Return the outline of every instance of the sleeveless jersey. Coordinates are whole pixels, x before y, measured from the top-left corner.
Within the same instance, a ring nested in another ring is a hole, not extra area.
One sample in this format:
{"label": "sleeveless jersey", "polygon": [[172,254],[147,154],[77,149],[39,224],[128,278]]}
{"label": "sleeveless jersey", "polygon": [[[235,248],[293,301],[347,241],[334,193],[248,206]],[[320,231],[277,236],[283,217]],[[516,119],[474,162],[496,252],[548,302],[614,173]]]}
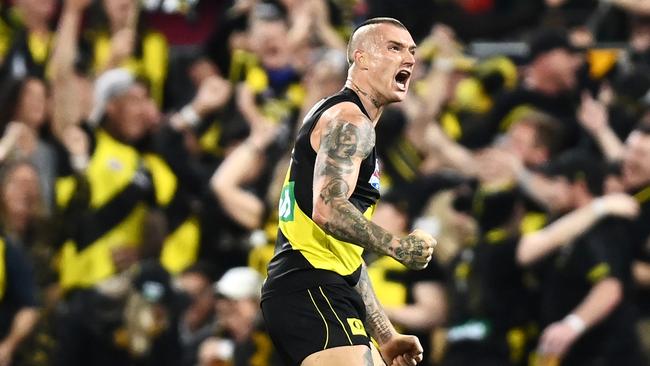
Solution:
{"label": "sleeveless jersey", "polygon": [[[350,102],[355,103],[364,114],[368,115],[359,98],[352,90],[345,88],[337,94],[322,100],[308,113],[298,134],[289,168],[284,182],[279,205],[279,228],[275,255],[269,264],[268,277],[263,290],[263,298],[275,292],[288,292],[326,283],[346,283],[352,286],[358,282],[362,261],[363,247],[339,240],[323,231],[312,219],[314,167],[317,153],[311,146],[310,137],[317,122],[325,111],[339,103]],[[372,151],[362,162],[355,188],[349,200],[369,220],[379,198],[379,169],[375,147]]]}

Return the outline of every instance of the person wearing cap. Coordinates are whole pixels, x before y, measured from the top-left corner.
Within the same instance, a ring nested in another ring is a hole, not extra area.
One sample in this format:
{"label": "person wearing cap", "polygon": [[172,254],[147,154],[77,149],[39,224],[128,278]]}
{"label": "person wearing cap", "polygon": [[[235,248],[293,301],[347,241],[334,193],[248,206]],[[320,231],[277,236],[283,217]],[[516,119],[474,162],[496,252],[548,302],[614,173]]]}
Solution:
{"label": "person wearing cap", "polygon": [[[87,2],[70,0],[66,2],[60,26],[53,66],[55,80],[54,93],[53,131],[67,151],[62,151],[62,166],[56,188],[57,207],[64,212],[75,212],[80,216],[75,220],[66,221],[82,224],[65,229],[61,260],[61,286],[66,290],[91,287],[128,267],[135,261],[143,239],[144,222],[157,223],[156,231],[164,234],[162,253],[157,249],[163,263],[168,269],[176,273],[191,264],[198,254],[199,240],[199,225],[192,209],[192,192],[199,192],[202,182],[190,168],[188,155],[183,144],[183,134],[197,125],[200,119],[223,104],[230,94],[230,84],[216,77],[205,80],[193,101],[168,119],[162,120],[146,84],[125,69],[112,69],[99,76],[95,82],[92,108],[87,119],[80,110],[79,93],[74,84],[64,82],[71,79],[81,14]],[[162,209],[165,219],[144,221],[157,209]]]}
{"label": "person wearing cap", "polygon": [[537,350],[537,356],[544,360],[552,359],[562,365],[624,364],[629,365],[642,365],[637,344],[638,340],[634,327],[634,314],[629,297],[631,286],[630,264],[633,251],[624,220],[636,218],[639,209],[638,204],[629,196],[622,194],[611,194],[602,197],[605,172],[603,164],[583,154],[573,151],[563,155],[545,169],[545,173],[558,183],[555,188],[565,190],[566,196],[564,211],[568,213],[541,230],[523,236],[517,248],[517,262],[528,267],[538,262],[540,287],[540,325],[544,327]]}
{"label": "person wearing cap", "polygon": [[528,61],[523,76],[519,85],[515,90],[505,93],[495,101],[494,106],[485,118],[472,125],[468,126],[459,140],[462,144],[474,148],[484,146],[492,141],[495,135],[508,129],[516,119],[519,114],[532,107],[550,115],[562,122],[563,127],[566,131],[564,145],[573,146],[577,140],[580,132],[575,118],[575,109],[578,101],[574,95],[579,83],[578,73],[583,63],[583,58],[578,51],[569,41],[566,33],[558,30],[545,29],[534,34],[529,43]]}
{"label": "person wearing cap", "polygon": [[214,284],[214,292],[217,298],[216,305],[217,329],[213,337],[208,339],[200,346],[199,357],[199,365],[208,366],[217,361],[226,362],[234,366],[244,366],[256,363],[272,366],[278,366],[283,365],[274,351],[268,334],[264,328],[259,305],[263,278],[256,270],[249,267],[234,267],[225,272],[221,278]]}

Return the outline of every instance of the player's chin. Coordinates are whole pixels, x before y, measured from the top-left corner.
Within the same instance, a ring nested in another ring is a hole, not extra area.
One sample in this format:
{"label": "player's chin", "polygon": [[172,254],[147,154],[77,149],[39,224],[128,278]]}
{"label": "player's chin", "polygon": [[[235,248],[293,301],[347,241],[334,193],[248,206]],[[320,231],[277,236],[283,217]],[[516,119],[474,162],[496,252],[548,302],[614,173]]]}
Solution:
{"label": "player's chin", "polygon": [[394,86],[391,91],[390,95],[389,99],[388,97],[390,103],[399,102],[403,101],[406,97],[408,90],[408,85],[404,86],[406,87],[400,87]]}

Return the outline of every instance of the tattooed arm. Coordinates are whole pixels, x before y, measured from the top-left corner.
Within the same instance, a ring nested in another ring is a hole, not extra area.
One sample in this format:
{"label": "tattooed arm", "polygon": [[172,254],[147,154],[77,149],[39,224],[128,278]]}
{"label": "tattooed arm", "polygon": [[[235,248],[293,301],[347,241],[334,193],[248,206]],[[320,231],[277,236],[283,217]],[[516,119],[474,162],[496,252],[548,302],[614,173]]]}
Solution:
{"label": "tattooed arm", "polygon": [[317,139],[317,154],[314,171],[313,219],[324,231],[338,239],[390,256],[412,269],[420,269],[425,268],[431,258],[435,241],[430,235],[417,231],[403,238],[396,237],[367,219],[363,215],[348,199],[354,190],[358,176],[361,162],[371,153],[375,143],[375,134],[372,122],[359,113],[339,113],[328,119],[326,113],[313,133],[312,138],[320,134],[320,140]]}
{"label": "tattooed arm", "polygon": [[362,267],[360,278],[355,289],[361,296],[365,305],[366,313],[366,317],[364,323],[370,336],[374,338],[380,346],[380,351],[387,365],[392,365],[394,359],[399,357],[405,359],[409,364],[413,361],[418,362],[422,361],[422,347],[417,337],[397,333],[388,318],[375,295],[365,264]]}
{"label": "tattooed arm", "polygon": [[390,340],[397,333],[394,328],[375,295],[365,264],[362,267],[360,278],[355,288],[355,289],[361,296],[365,305],[366,311],[366,318],[364,324],[367,324],[369,334],[380,344],[383,344]]}

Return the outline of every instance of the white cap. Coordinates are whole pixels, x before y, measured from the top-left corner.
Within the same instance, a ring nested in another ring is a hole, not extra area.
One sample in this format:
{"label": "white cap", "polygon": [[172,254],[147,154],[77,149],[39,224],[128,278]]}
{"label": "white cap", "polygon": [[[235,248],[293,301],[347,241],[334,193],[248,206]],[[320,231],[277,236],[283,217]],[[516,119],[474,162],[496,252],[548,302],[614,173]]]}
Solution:
{"label": "white cap", "polygon": [[237,300],[253,298],[259,298],[260,296],[263,280],[262,276],[256,271],[249,267],[234,267],[236,268],[229,269],[214,286],[216,293],[230,299]]}
{"label": "white cap", "polygon": [[115,68],[102,73],[95,81],[94,86],[94,92],[93,109],[89,117],[89,122],[94,128],[98,125],[104,114],[107,103],[114,97],[118,96],[126,92],[135,82],[135,78],[131,72],[123,68]]}

